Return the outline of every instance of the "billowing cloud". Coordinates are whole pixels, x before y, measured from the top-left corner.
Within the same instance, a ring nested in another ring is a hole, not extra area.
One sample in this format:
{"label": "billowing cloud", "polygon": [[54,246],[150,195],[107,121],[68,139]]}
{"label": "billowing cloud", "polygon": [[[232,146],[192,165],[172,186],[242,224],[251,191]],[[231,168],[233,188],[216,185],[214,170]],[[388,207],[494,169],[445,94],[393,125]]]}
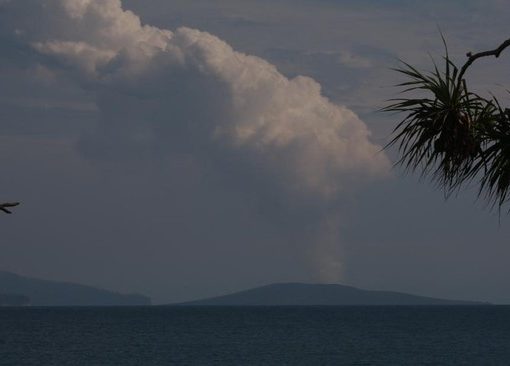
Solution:
{"label": "billowing cloud", "polygon": [[172,31],[146,25],[134,13],[124,10],[120,0],[17,0],[1,2],[0,29],[2,35],[23,48],[38,67],[53,78],[74,82],[94,98],[98,115],[97,125],[79,142],[78,149],[91,159],[155,160],[165,156],[179,157],[208,171],[239,192],[269,202],[268,221],[276,217],[295,242],[296,250],[303,252],[317,272],[316,278],[331,281],[337,280],[342,267],[338,222],[341,216],[334,204],[343,193],[362,182],[382,177],[388,173],[389,162],[380,147],[370,141],[370,133],[366,125],[348,108],[334,104],[321,94],[321,86],[310,77],[300,76],[289,79],[264,59],[237,52],[225,42],[209,33],[185,27]]}
{"label": "billowing cloud", "polygon": [[226,43],[211,34],[188,28],[180,28],[173,32],[142,24],[138,16],[122,9],[121,0],[22,0],[7,3],[7,12],[15,15],[7,28],[18,40],[28,45],[45,58],[43,62],[67,77],[72,78],[96,94],[101,117],[97,130],[83,145],[91,153],[114,153],[117,148],[139,154],[154,150],[182,151],[207,158],[213,161],[235,156],[240,165],[254,169],[291,192],[325,198],[333,197],[354,180],[382,175],[387,171],[388,161],[378,146],[370,142],[368,128],[351,110],[332,103],[322,95],[320,85],[311,78],[299,76],[289,80],[272,65],[260,58],[236,52]]}

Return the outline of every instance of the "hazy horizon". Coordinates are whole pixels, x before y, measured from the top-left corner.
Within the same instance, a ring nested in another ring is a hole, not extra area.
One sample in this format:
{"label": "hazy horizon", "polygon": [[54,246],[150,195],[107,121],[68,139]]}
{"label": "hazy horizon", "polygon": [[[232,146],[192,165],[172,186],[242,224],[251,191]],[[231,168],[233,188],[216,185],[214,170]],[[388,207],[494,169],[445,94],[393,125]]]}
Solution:
{"label": "hazy horizon", "polygon": [[[388,99],[398,96],[395,84],[403,80],[392,70],[402,59],[429,71],[432,66],[430,55],[440,62],[443,52],[440,31],[445,35],[453,59],[463,64],[466,52],[492,49],[506,38],[508,6],[501,0],[440,1],[266,0],[163,1],[107,0],[0,0],[0,145],[0,201],[22,201],[13,214],[0,216],[0,269],[35,278],[78,283],[126,293],[137,292],[150,296],[155,303],[179,302],[228,293],[272,283],[338,283],[368,289],[397,291],[432,297],[510,303],[509,217],[504,210],[500,216],[476,198],[476,186],[462,191],[445,201],[443,193],[427,180],[392,167],[396,151],[382,149],[399,117],[378,112]],[[481,94],[497,93],[508,106],[506,71],[510,61],[510,54],[479,63],[469,74],[470,85]]]}

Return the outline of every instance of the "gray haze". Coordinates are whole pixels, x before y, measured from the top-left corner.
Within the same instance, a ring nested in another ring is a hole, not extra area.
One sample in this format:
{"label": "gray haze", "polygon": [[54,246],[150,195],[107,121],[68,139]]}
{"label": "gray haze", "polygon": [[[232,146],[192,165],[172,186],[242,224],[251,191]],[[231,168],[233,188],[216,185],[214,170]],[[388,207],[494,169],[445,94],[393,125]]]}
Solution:
{"label": "gray haze", "polygon": [[[335,1],[331,0],[303,1],[202,1],[124,0],[120,9],[120,1],[60,0],[0,0],[0,137],[0,199],[24,201],[14,215],[1,217],[0,268],[31,276],[78,282],[124,292],[142,292],[158,302],[184,301],[276,282],[333,282],[440,297],[507,302],[510,273],[509,219],[489,211],[470,189],[447,201],[429,183],[390,168],[393,152],[380,153],[395,120],[375,111],[397,92],[390,86],[399,81],[389,68],[397,66],[399,58],[430,68],[429,53],[440,59],[442,48],[438,28],[445,34],[455,59],[462,62],[466,51],[491,48],[507,37],[508,8],[503,1]],[[477,91],[503,93],[510,57],[480,62],[470,76]]]}

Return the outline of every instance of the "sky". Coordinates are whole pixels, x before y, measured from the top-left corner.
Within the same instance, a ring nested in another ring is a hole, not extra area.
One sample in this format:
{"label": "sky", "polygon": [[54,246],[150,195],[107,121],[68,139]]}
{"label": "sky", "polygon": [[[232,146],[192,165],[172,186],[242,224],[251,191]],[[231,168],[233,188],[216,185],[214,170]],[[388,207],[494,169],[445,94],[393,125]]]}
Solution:
{"label": "sky", "polygon": [[[39,278],[87,284],[121,292],[138,292],[151,296],[155,303],[169,303],[217,295],[276,282],[342,283],[369,289],[384,289],[438,297],[510,303],[510,218],[493,211],[476,198],[476,186],[468,187],[446,201],[443,192],[418,174],[407,174],[392,164],[398,157],[394,150],[383,150],[399,117],[377,111],[398,94],[399,76],[392,70],[402,59],[427,70],[443,56],[442,31],[455,62],[463,63],[466,52],[492,49],[508,37],[508,6],[497,0],[482,1],[226,0],[0,0],[0,201],[22,201],[14,215],[0,217],[0,269]],[[510,56],[482,61],[470,70],[469,83],[477,92],[504,95]]]}

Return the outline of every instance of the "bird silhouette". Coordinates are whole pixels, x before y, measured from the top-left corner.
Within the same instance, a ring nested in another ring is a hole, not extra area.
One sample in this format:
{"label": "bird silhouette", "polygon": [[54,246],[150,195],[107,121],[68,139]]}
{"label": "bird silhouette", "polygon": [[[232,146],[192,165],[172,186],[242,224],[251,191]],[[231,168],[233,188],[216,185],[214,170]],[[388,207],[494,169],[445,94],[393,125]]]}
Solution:
{"label": "bird silhouette", "polygon": [[2,211],[8,214],[12,214],[12,212],[7,208],[15,207],[19,205],[21,203],[17,202],[14,202],[10,203],[0,203],[0,211]]}

